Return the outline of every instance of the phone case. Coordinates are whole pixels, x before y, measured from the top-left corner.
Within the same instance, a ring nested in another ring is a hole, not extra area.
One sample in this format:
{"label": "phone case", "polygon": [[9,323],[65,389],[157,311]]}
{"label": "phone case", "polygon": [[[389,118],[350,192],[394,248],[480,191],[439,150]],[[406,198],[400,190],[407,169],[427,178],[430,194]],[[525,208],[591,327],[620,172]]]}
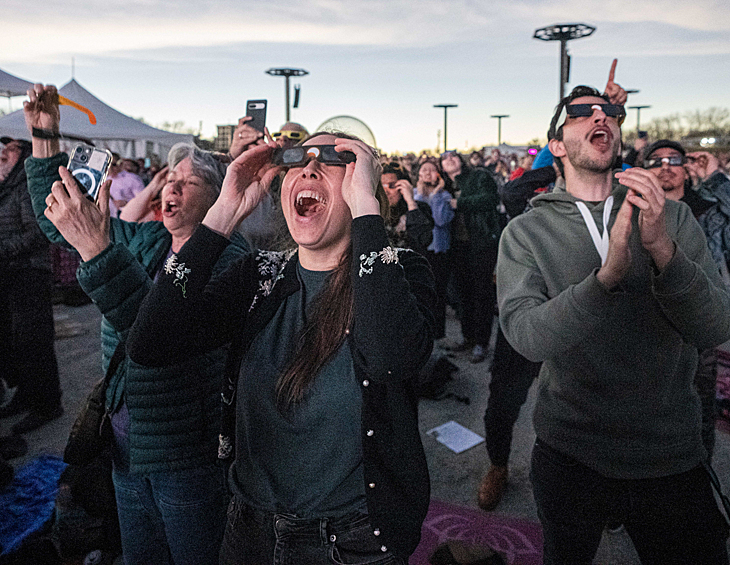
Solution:
{"label": "phone case", "polygon": [[93,201],[96,203],[100,187],[107,177],[108,169],[111,164],[113,157],[110,151],[98,149],[94,147],[84,144],[78,144],[74,148],[71,154],[67,168],[73,175],[80,186]]}
{"label": "phone case", "polygon": [[263,132],[265,126],[266,116],[267,100],[263,99],[261,100],[250,100],[246,102],[247,112],[246,116],[251,116],[253,119],[247,124],[258,131]]}

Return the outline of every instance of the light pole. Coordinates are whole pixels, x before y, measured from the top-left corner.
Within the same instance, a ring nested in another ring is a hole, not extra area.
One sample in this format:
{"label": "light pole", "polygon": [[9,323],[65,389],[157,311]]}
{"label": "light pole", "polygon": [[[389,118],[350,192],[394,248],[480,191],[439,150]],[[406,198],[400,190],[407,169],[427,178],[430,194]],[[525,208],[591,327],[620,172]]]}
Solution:
{"label": "light pole", "polygon": [[498,146],[501,145],[501,120],[504,118],[508,118],[511,116],[507,115],[492,115],[491,118],[495,118],[498,119]]}
{"label": "light pole", "polygon": [[294,76],[304,76],[309,74],[307,70],[302,69],[282,68],[271,68],[264,72],[272,76],[285,76],[285,84],[286,94],[285,98],[286,102],[286,110],[285,114],[286,118],[286,122],[290,122],[290,98],[289,77]]}
{"label": "light pole", "polygon": [[582,23],[580,24],[558,24],[535,30],[533,37],[544,41],[552,41],[559,40],[561,45],[560,62],[560,101],[565,95],[565,85],[570,79],[570,56],[567,51],[567,41],[589,36],[597,29],[595,27]]}
{"label": "light pole", "polygon": [[454,108],[459,106],[455,104],[437,104],[432,107],[439,108],[444,108],[444,136],[443,134],[444,142],[444,152],[447,151],[447,112],[448,108]]}
{"label": "light pole", "polygon": [[642,109],[647,109],[652,107],[649,105],[638,105],[636,106],[630,106],[629,109],[636,109],[637,111],[637,136],[640,129],[640,113]]}

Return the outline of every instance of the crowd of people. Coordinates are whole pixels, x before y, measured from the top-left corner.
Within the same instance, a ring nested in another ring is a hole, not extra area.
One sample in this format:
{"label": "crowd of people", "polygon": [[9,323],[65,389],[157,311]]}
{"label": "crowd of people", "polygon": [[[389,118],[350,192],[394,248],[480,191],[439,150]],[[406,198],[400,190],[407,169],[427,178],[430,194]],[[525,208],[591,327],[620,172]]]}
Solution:
{"label": "crowd of people", "polygon": [[[590,564],[605,527],[624,526],[643,563],[727,563],[727,525],[712,492],[710,469],[714,443],[716,348],[730,339],[730,183],[727,157],[688,149],[674,140],[655,140],[625,150],[620,142],[627,92],[614,82],[615,61],[604,90],[579,85],[555,108],[540,155],[501,155],[499,150],[388,157],[343,132],[310,132],[290,122],[272,136],[240,120],[226,156],[181,143],[172,148],[163,167],[115,156],[97,203],[86,198],[66,166],[69,157],[60,151],[58,102],[54,86],[35,85],[24,107],[32,143],[4,138],[0,167],[1,340],[0,384],[18,388],[13,400],[0,409],[0,418],[28,411],[1,453],[10,457],[20,435],[62,415],[53,343],[48,240],[79,254],[78,283],[102,313],[102,368],[115,367],[106,392],[116,500],[125,564],[405,563],[417,545],[429,502],[429,476],[418,428],[418,379],[433,351],[463,352],[474,365],[485,362],[496,326],[488,404],[484,419],[489,466],[478,488],[478,505],[487,512],[497,508],[506,487],[513,428],[531,385],[538,378],[530,478],[543,531],[545,564]],[[446,337],[446,320],[452,310],[459,323],[460,339]],[[13,471],[0,459],[5,482]]]}

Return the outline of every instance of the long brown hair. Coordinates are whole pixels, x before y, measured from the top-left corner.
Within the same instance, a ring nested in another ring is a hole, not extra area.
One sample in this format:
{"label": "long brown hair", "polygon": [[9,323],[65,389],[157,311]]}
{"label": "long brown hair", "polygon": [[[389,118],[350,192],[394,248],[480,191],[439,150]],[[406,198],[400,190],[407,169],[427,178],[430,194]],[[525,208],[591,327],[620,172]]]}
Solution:
{"label": "long brown hair", "polygon": [[[353,319],[353,300],[351,276],[352,262],[352,244],[350,243],[340,259],[339,264],[328,276],[321,291],[313,300],[310,306],[310,314],[299,337],[296,352],[292,361],[277,381],[277,404],[281,412],[288,410],[303,400],[318,373],[342,345],[350,331]],[[388,201],[379,178],[375,196],[379,200],[381,216],[388,212]],[[317,132],[306,140],[323,135],[330,135],[340,138],[359,140],[357,137],[340,132]]]}

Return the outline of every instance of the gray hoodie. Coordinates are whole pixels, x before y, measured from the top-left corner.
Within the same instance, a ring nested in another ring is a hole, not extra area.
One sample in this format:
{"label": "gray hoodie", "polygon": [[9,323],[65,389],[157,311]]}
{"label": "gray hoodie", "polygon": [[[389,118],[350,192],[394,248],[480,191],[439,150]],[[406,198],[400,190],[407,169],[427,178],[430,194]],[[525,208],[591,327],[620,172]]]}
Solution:
{"label": "gray hoodie", "polygon": [[[710,254],[702,231],[685,204],[667,200],[665,209],[668,234],[676,244],[676,254],[660,275],[641,244],[635,209],[630,243],[632,264],[618,289],[610,292],[595,278],[602,262],[576,204],[578,199],[561,189],[532,199],[534,209],[510,222],[502,235],[497,266],[498,299],[502,331],[516,350],[532,361],[543,361],[534,416],[536,435],[544,442],[606,476],[631,479],[666,476],[687,471],[700,463],[704,456],[700,435],[700,404],[692,383],[697,361],[697,350],[715,346],[730,338],[730,299]],[[626,188],[614,183],[609,231],[626,194]],[[601,233],[604,202],[586,203]]]}

